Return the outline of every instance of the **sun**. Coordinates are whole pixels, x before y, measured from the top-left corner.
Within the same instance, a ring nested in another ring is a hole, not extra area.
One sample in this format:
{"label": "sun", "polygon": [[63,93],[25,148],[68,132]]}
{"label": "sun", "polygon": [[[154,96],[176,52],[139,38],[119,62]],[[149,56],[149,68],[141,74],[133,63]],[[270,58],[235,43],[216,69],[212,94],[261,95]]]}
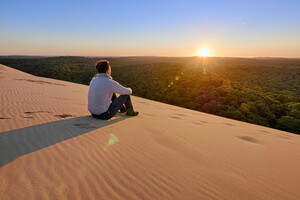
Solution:
{"label": "sun", "polygon": [[209,55],[209,49],[207,48],[201,48],[199,51],[198,56],[203,57],[208,57]]}

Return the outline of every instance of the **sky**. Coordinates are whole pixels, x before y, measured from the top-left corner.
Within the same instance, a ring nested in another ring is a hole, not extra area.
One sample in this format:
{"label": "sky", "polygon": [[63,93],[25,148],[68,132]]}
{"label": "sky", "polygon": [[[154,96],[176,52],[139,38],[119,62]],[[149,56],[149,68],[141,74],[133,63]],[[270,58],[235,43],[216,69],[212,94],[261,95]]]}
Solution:
{"label": "sky", "polygon": [[239,57],[300,57],[300,0],[241,0],[237,1],[229,0],[141,0],[81,0],[0,0],[1,9],[0,16],[0,55],[52,55],[103,56],[196,56],[201,48],[208,48],[210,56]]}

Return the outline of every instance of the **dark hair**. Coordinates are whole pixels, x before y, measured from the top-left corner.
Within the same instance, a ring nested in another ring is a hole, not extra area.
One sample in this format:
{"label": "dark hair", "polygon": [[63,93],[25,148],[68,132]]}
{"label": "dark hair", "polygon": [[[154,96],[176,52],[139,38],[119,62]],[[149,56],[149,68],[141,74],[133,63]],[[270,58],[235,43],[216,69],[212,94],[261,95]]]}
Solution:
{"label": "dark hair", "polygon": [[110,64],[109,66],[109,61],[105,60],[101,60],[97,62],[95,68],[96,66],[96,68],[99,74],[100,73],[106,73],[109,68]]}

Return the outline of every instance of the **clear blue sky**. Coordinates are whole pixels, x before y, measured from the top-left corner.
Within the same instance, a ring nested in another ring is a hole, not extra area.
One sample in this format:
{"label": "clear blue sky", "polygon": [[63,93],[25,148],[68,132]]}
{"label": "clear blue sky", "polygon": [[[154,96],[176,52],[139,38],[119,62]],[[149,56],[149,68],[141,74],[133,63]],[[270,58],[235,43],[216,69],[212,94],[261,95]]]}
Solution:
{"label": "clear blue sky", "polygon": [[0,55],[57,55],[116,56],[139,55],[154,56],[195,56],[200,48],[207,47],[213,56],[275,56],[300,57],[300,1],[294,0],[277,1],[279,0],[226,1],[208,0],[204,1],[196,0],[111,0],[104,1],[52,0],[47,1],[39,0],[16,1],[12,0],[1,0],[0,25]]}

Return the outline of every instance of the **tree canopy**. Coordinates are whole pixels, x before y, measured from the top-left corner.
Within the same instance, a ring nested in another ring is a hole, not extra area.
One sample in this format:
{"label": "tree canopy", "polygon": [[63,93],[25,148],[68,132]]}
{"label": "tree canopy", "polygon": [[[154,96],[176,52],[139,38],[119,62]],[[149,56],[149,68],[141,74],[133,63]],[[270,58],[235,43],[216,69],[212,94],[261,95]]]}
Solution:
{"label": "tree canopy", "polygon": [[300,59],[270,58],[229,58],[169,57],[131,57],[109,58],[63,57],[46,57],[22,58],[0,57],[0,63],[39,76],[54,78],[88,85],[95,72],[95,62],[100,59],[108,59],[112,67],[112,75],[114,79],[124,85],[132,88],[134,95],[170,104],[200,111],[260,125],[300,134]]}

